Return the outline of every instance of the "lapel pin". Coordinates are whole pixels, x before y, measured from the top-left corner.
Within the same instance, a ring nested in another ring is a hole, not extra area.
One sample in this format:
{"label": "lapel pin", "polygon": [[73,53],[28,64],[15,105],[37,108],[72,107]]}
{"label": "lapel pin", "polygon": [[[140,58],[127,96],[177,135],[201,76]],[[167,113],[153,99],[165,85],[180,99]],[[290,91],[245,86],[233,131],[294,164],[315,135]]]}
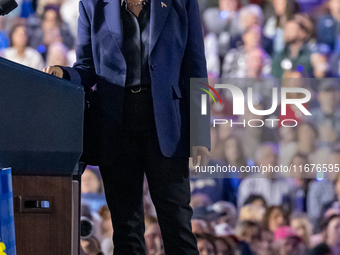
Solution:
{"label": "lapel pin", "polygon": [[161,2],[162,9],[163,7],[167,7],[167,5],[165,3]]}

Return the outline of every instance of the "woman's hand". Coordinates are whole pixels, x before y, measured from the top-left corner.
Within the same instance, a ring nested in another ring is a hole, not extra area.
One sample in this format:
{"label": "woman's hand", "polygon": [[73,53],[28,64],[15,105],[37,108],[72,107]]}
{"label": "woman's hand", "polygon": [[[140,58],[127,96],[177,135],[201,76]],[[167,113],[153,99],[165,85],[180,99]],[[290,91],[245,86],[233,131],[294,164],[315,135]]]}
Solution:
{"label": "woman's hand", "polygon": [[63,78],[63,71],[60,67],[56,66],[50,66],[48,67],[43,69],[42,71],[46,73],[51,74],[60,78]]}

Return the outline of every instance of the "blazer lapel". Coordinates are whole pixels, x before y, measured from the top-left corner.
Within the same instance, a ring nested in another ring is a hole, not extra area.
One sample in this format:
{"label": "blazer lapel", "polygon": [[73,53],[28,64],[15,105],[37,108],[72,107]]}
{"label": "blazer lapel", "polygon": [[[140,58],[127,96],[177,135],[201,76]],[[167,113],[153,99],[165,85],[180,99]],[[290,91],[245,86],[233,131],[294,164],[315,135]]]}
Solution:
{"label": "blazer lapel", "polygon": [[172,0],[151,0],[151,6],[150,23],[150,27],[151,31],[150,32],[151,36],[150,40],[150,44],[149,55],[153,49],[162,30],[164,26],[165,22],[170,10],[172,4]]}
{"label": "blazer lapel", "polygon": [[104,8],[104,13],[106,22],[109,29],[119,49],[123,48],[122,47],[123,42],[122,33],[122,25],[120,17],[120,9],[121,5],[120,4],[120,0],[103,0],[104,3],[107,3],[105,7]]}

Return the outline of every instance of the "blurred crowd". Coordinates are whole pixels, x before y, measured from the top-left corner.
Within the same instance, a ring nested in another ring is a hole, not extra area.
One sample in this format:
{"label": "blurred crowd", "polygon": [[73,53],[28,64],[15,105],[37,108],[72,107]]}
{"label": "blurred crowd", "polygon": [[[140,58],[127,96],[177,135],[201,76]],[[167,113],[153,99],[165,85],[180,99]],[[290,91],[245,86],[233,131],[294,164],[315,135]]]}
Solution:
{"label": "blurred crowd", "polygon": [[[191,203],[193,210],[192,229],[197,238],[200,255],[286,255],[335,255],[340,254],[340,179],[329,180],[325,183],[310,179],[301,179],[297,178],[290,184],[282,179],[285,185],[294,187],[288,195],[293,197],[294,201],[270,202],[264,197],[271,197],[271,188],[265,185],[263,195],[255,188],[250,190],[245,200],[239,206],[231,201],[223,200],[223,195],[226,194],[225,199],[233,192],[229,185],[221,184],[214,185],[214,180],[219,180],[223,183],[232,179],[195,179],[197,187],[210,186],[211,190],[207,192],[193,193]],[[96,242],[105,255],[112,254],[114,246],[112,240],[114,229],[111,219],[109,209],[106,204],[99,169],[93,166],[88,166],[82,177],[82,208],[82,214],[94,223],[94,236],[91,240]],[[147,254],[156,255],[164,255],[161,231],[148,189],[147,181],[145,179],[144,188],[145,240]],[[317,213],[317,219],[313,222],[313,215],[309,215],[305,206],[310,202],[321,206],[321,211]],[[91,241],[86,239],[80,241],[85,252]],[[245,178],[241,181],[241,185],[248,180],[272,180],[272,179]],[[296,161],[307,160],[298,154],[295,159]],[[219,186],[224,188],[224,192],[220,191]],[[332,198],[328,201],[324,195]],[[308,190],[310,195],[306,201]],[[196,181],[206,181],[200,184]],[[293,207],[289,202],[295,203]],[[219,199],[216,203],[212,200]],[[102,199],[98,206],[98,200]],[[273,186],[277,185],[274,180]],[[246,185],[252,187],[251,183]],[[297,206],[299,203],[302,207]]]}
{"label": "blurred crowd", "polygon": [[[243,166],[259,165],[263,166],[292,165],[305,167],[311,164],[326,164],[326,168],[334,168],[340,163],[340,85],[337,79],[340,74],[340,0],[199,0],[209,78],[220,78],[237,83],[237,79],[242,78],[251,84],[255,93],[254,106],[257,110],[270,109],[271,89],[275,87],[303,87],[311,92],[311,100],[303,105],[312,113],[312,117],[305,116],[294,105],[288,105],[286,117],[277,110],[272,117],[280,120],[295,119],[299,124],[293,128],[283,126],[280,121],[274,126],[257,128],[249,127],[232,127],[228,125],[219,125],[211,129],[212,145],[210,164],[231,165],[239,169]],[[319,175],[311,171],[288,176],[268,174],[264,176],[233,172],[223,178],[192,176],[191,183],[193,215],[192,226],[197,239],[200,255],[274,255],[340,255],[340,175],[333,169],[328,176],[324,173]],[[77,37],[78,0],[18,0],[19,7],[5,17],[0,17],[0,56],[39,70],[50,65],[72,66],[75,61],[75,52]],[[114,231],[109,210],[106,204],[99,167],[89,165],[82,176],[82,215],[93,221],[95,246],[106,255],[112,254],[113,247],[112,236]],[[146,249],[149,255],[164,255],[161,232],[145,179],[144,192],[145,232]],[[243,121],[232,115],[232,101],[229,94],[221,92],[223,105],[211,103],[212,117],[231,118],[236,121]],[[91,254],[91,244],[89,240],[82,240],[83,254]],[[263,119],[245,108],[244,120]],[[290,93],[290,99],[302,98],[300,94]],[[281,82],[273,78],[284,78]]]}
{"label": "blurred crowd", "polygon": [[[249,92],[246,87],[252,87],[253,108],[257,110],[271,109],[272,103],[272,89],[293,88],[305,88],[311,93],[311,99],[302,105],[313,115],[308,117],[295,105],[286,105],[286,115],[282,115],[280,102],[276,111],[269,116],[258,116],[245,105],[245,115],[233,116],[233,101],[232,94],[225,90],[217,90],[223,104],[216,103],[211,99],[211,117],[229,121],[211,128],[212,148],[209,166],[228,165],[235,167],[238,171],[209,175],[192,175],[191,183],[193,214],[193,230],[197,235],[200,254],[277,254],[281,255],[330,254],[340,254],[340,176],[338,167],[340,163],[340,126],[339,109],[340,95],[338,46],[339,42],[340,0],[302,0],[243,1],[229,0],[220,0],[215,3],[202,0],[201,5],[203,30],[205,37],[205,51],[207,60],[208,74],[213,84],[217,82],[238,85],[246,97]],[[243,173],[239,170],[245,166],[292,166],[298,169],[293,173]],[[266,118],[279,120],[273,124],[255,128]],[[281,123],[286,119],[291,119],[297,123],[296,127],[287,127]],[[300,99],[305,96],[298,93],[289,93],[288,99]],[[313,165],[325,166],[321,172],[311,169]],[[231,120],[238,124],[231,125]]]}
{"label": "blurred crowd", "polygon": [[267,77],[282,78],[285,71],[296,70],[303,73],[308,77],[322,78],[329,77],[337,77],[339,73],[338,53],[339,49],[339,38],[340,2],[336,0],[273,0],[269,1],[261,0],[246,1],[228,0],[219,0],[216,6],[211,6],[211,1],[200,0],[201,4],[206,7],[202,9],[202,23],[205,36],[205,46],[209,76],[214,77],[237,78],[254,78]]}
{"label": "blurred crowd", "polygon": [[[340,18],[340,4],[338,0],[199,0],[202,20],[202,27],[205,38],[205,48],[209,77],[247,78],[260,77],[268,77],[281,78],[285,71],[296,69],[309,77],[323,78],[328,77],[337,77],[340,73],[340,69],[338,57],[340,49],[340,30],[339,26]],[[72,66],[75,60],[74,48],[76,47],[78,8],[78,0],[18,0],[19,7],[8,15],[0,18],[0,49],[3,57],[40,70],[45,66],[52,65],[67,65]]]}
{"label": "blurred crowd", "polygon": [[16,2],[20,5],[8,15],[0,17],[0,56],[10,60],[41,71],[45,66],[53,65],[72,66],[76,59],[75,54],[75,50],[77,31],[78,7],[78,1],[43,0],[35,1],[20,0]]}

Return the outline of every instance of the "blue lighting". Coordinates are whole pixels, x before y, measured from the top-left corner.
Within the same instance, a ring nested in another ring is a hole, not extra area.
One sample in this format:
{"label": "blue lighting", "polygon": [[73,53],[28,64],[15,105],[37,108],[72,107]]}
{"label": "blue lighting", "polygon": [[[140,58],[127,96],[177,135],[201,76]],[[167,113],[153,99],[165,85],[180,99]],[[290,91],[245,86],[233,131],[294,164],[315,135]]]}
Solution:
{"label": "blue lighting", "polygon": [[298,72],[302,72],[304,68],[303,67],[302,65],[298,65],[296,68],[296,69]]}
{"label": "blue lighting", "polygon": [[39,45],[37,49],[38,52],[40,53],[44,53],[46,50],[45,46],[41,45]]}
{"label": "blue lighting", "polygon": [[325,176],[325,173],[321,171],[319,172],[317,172],[316,175],[316,179],[317,181],[321,181],[324,180]]}
{"label": "blue lighting", "polygon": [[252,159],[247,159],[246,162],[247,166],[255,166],[255,161]]}
{"label": "blue lighting", "polygon": [[229,15],[229,12],[224,10],[220,12],[220,16],[222,19],[226,19]]}

